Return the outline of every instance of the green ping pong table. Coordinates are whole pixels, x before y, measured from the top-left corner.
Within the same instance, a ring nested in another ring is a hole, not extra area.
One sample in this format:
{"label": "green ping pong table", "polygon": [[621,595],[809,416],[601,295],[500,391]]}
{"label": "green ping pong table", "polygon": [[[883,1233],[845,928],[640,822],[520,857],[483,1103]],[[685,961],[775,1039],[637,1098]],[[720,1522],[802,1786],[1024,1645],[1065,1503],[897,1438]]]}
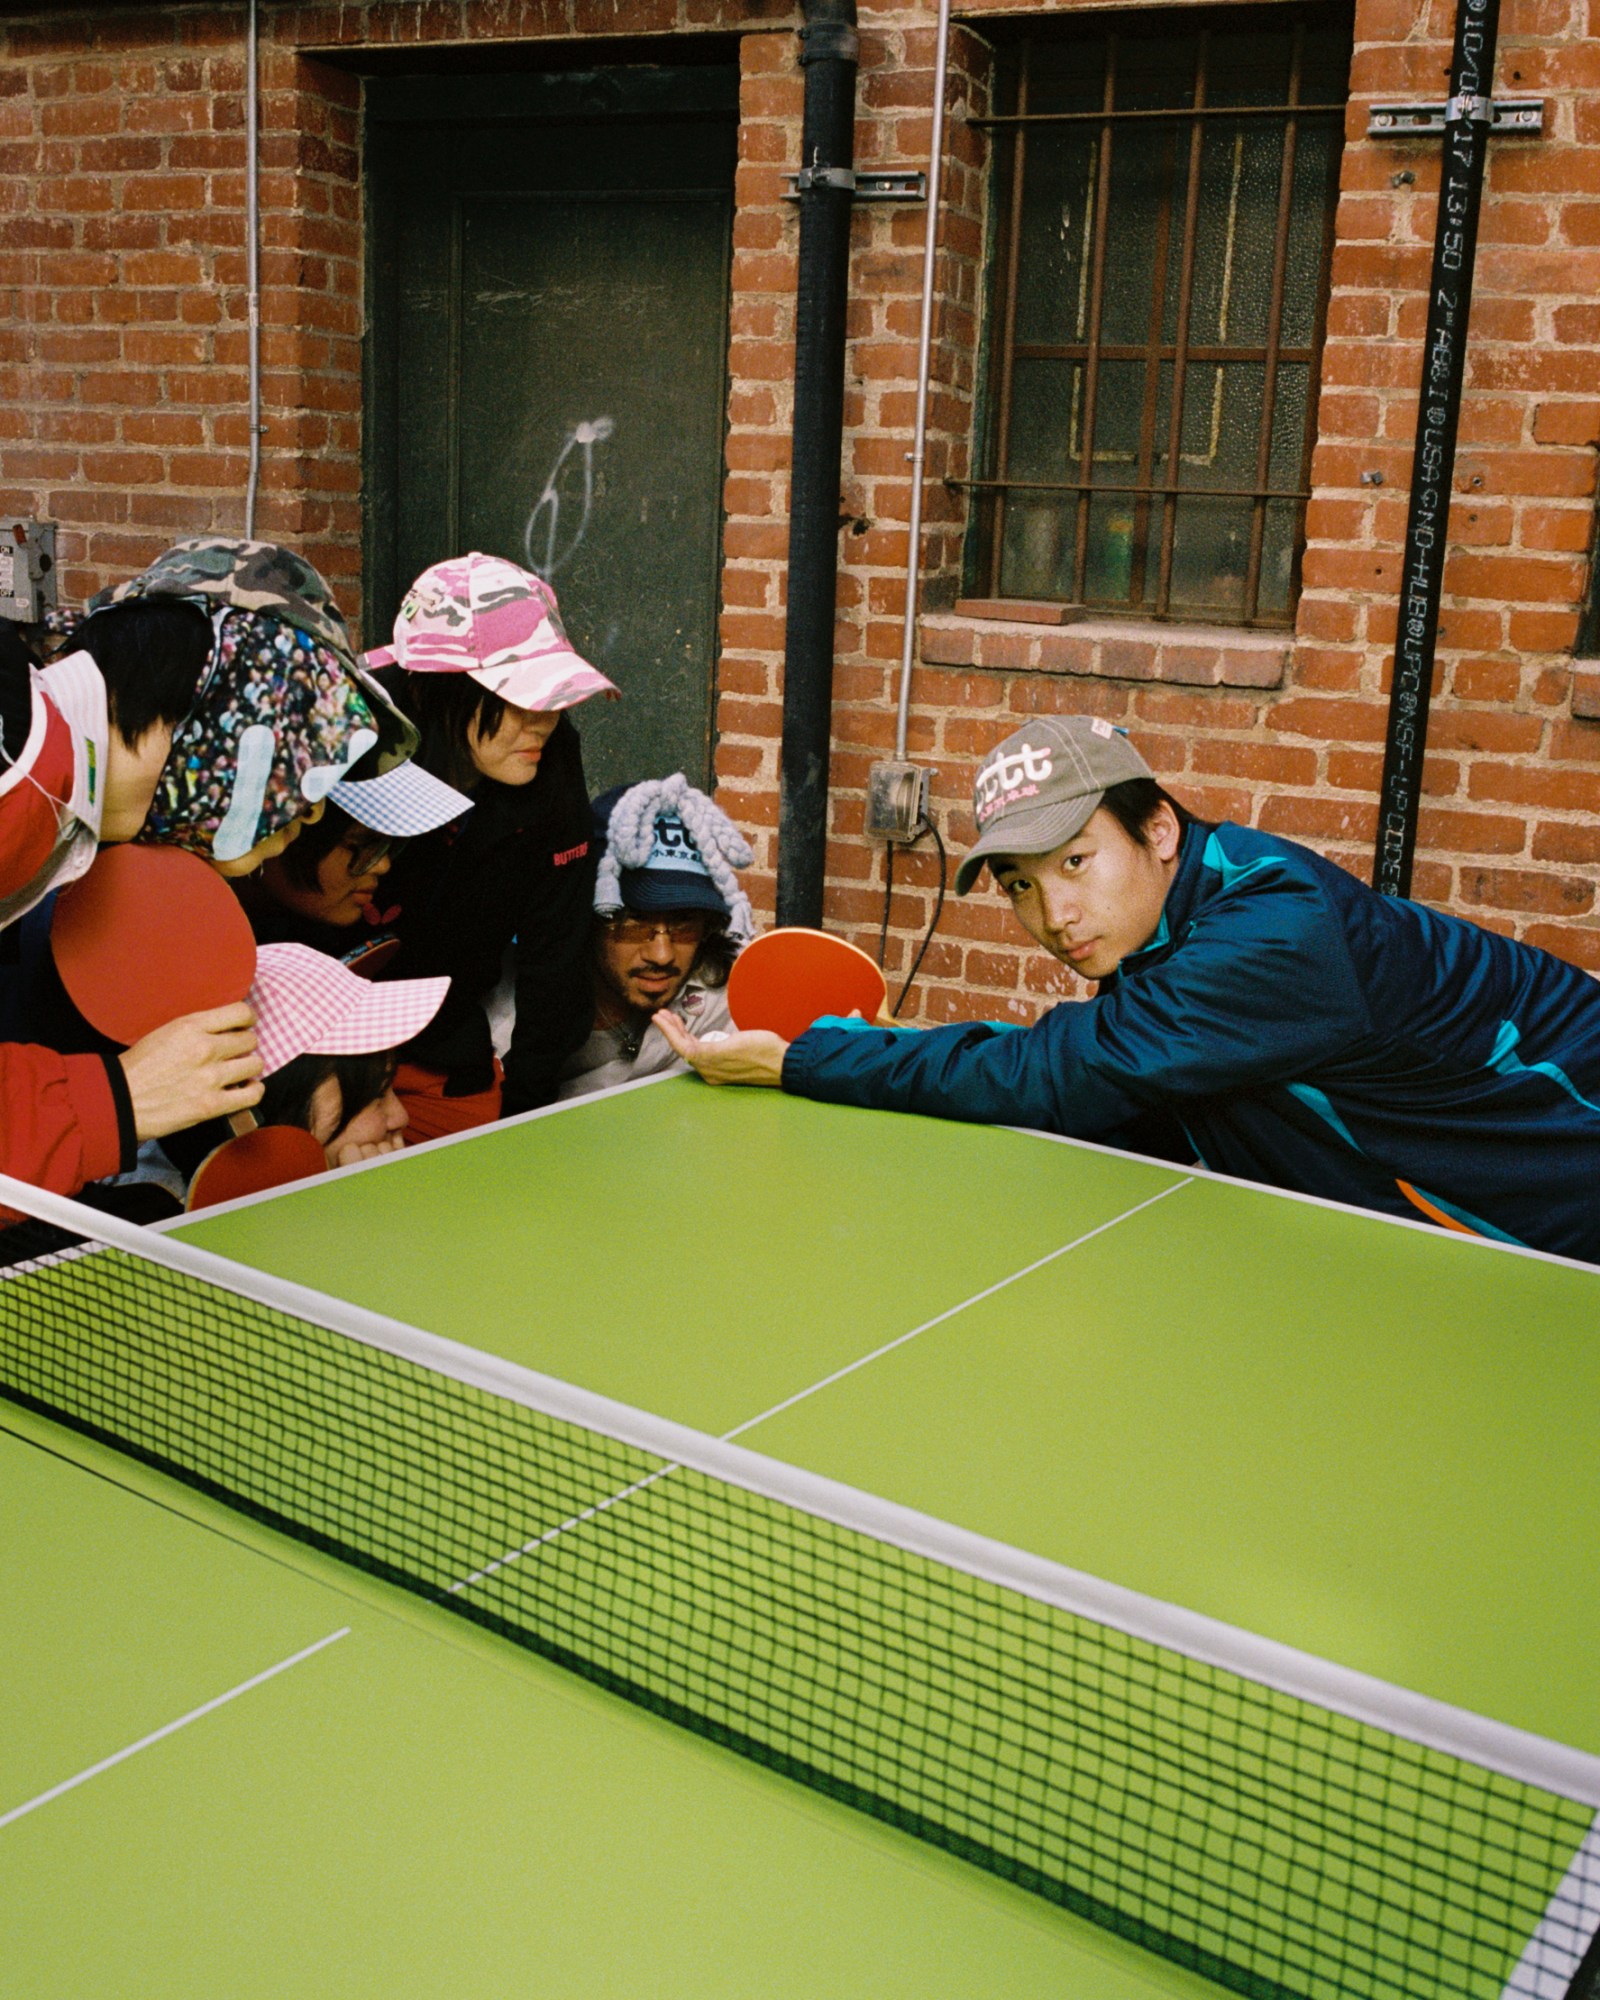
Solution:
{"label": "green ping pong table", "polygon": [[[844,1110],[676,1079],[586,1100],[198,1218],[163,1236],[152,1271],[118,1248],[45,1254],[0,1285],[0,1381],[11,1395],[371,1573],[421,1595],[815,1790],[1037,1892],[1037,1910],[1165,1957],[1148,1975],[1262,1995],[1578,1995],[1593,1978],[1600,1917],[1600,1621],[1593,1394],[1600,1383],[1600,1272],[1037,1135]],[[1120,1970],[1014,1976],[1008,1992],[1115,1992]],[[468,1625],[415,1605],[435,1649]],[[571,1676],[537,1682],[550,1701],[582,1704]],[[799,1992],[852,1990],[798,1968]],[[919,1991],[986,1991],[957,1972]],[[284,1680],[336,1671],[320,1654]]]}
{"label": "green ping pong table", "polygon": [[19,1410],[0,1414],[0,1504],[7,1639],[0,1665],[0,1988],[29,2000],[223,2000],[402,2000],[537,1994],[549,2000],[817,2000],[926,2000],[930,1994],[1200,2000],[1201,1982],[992,1878],[621,1704],[456,1619],[271,1534],[157,1475]]}

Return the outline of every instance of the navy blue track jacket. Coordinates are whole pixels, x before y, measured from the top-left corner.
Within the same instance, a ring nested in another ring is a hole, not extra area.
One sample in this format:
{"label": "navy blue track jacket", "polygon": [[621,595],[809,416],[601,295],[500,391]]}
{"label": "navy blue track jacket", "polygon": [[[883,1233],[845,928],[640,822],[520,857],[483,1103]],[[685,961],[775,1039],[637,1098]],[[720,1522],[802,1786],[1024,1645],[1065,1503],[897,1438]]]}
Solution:
{"label": "navy blue track jacket", "polygon": [[1035,1128],[1119,1145],[1158,1112],[1177,1118],[1200,1164],[1240,1177],[1600,1263],[1600,983],[1554,956],[1412,902],[1381,896],[1303,847],[1247,828],[1188,824],[1157,934],[1085,1003],[1061,1003],[1029,1029],[990,1023],[958,1024],[926,1032],[818,1024],[788,1050],[783,1088],[821,1100]]}

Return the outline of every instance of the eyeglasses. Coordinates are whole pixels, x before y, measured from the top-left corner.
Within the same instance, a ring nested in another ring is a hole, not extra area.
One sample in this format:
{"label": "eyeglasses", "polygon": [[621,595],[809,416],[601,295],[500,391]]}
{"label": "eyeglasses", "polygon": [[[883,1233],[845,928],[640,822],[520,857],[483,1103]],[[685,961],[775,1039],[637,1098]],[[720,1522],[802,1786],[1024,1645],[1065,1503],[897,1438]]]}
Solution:
{"label": "eyeglasses", "polygon": [[632,945],[646,943],[662,933],[673,943],[699,943],[706,937],[709,918],[703,914],[667,919],[653,920],[635,916],[618,914],[605,919],[607,935],[620,942]]}
{"label": "eyeglasses", "polygon": [[341,844],[348,856],[348,872],[354,876],[359,876],[378,866],[391,852],[396,843],[392,837],[378,836],[362,838],[352,831]]}

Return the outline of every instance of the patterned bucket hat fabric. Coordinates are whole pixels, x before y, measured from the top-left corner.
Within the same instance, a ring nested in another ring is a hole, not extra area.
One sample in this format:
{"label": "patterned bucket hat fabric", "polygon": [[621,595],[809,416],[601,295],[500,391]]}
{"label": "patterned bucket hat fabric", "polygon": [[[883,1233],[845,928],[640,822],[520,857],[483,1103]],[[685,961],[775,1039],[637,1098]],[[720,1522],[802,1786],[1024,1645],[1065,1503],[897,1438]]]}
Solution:
{"label": "patterned bucket hat fabric", "polygon": [[434,565],[416,579],[397,613],[392,646],[366,655],[369,666],[397,662],[410,672],[464,672],[515,707],[544,712],[569,708],[597,694],[617,695],[615,684],[584,660],[570,644],[561,621],[554,592],[542,579],[506,560],[475,551]]}
{"label": "patterned bucket hat fabric", "polygon": [[212,661],[189,714],[175,731],[139,840],[176,845],[217,861],[238,860],[264,839],[282,830],[330,791],[349,767],[379,743],[376,716],[355,682],[328,648],[309,634],[270,614],[224,608],[216,618]]}
{"label": "patterned bucket hat fabric", "polygon": [[288,548],[272,543],[216,537],[197,537],[176,543],[136,576],[97,594],[89,603],[90,612],[134,598],[163,595],[207,601],[210,608],[228,606],[247,611],[267,612],[301,629],[328,648],[352,672],[356,663],[348,629],[325,580],[307,560]]}
{"label": "patterned bucket hat fabric", "polygon": [[448,976],[379,982],[364,979],[330,956],[298,943],[275,943],[258,947],[255,979],[247,998],[256,1016],[257,1045],[265,1074],[271,1075],[301,1054],[356,1055],[396,1049],[420,1032],[438,1011],[450,984]]}
{"label": "patterned bucket hat fabric", "polygon": [[235,861],[328,794],[353,763],[369,753],[377,774],[406,761],[418,747],[418,732],[356,659],[345,622],[321,573],[295,551],[270,543],[205,536],[176,543],[138,575],[92,598],[90,611],[143,598],[169,596],[195,603],[210,614],[216,636],[210,664],[189,713],[178,728],[140,839],[177,845],[219,861]]}
{"label": "patterned bucket hat fabric", "polygon": [[378,733],[378,766],[381,771],[415,754],[419,734],[361,663],[353,647],[348,628],[325,579],[306,559],[284,545],[219,537],[197,537],[174,544],[136,576],[94,595],[85,609],[90,613],[140,597],[171,596],[195,602],[212,615],[226,607],[277,618],[321,644],[358,688],[371,710]]}

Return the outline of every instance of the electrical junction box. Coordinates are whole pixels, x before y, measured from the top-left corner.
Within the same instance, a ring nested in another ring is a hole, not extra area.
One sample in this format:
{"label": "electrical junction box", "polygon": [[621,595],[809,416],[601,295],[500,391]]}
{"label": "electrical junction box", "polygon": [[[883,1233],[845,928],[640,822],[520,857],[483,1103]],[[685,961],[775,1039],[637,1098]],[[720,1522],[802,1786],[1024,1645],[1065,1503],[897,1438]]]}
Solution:
{"label": "electrical junction box", "polygon": [[864,828],[867,838],[894,843],[910,843],[929,825],[930,771],[908,763],[879,761],[870,768]]}
{"label": "electrical junction box", "polygon": [[0,615],[22,624],[38,623],[57,604],[55,543],[56,524],[25,517],[0,517]]}

